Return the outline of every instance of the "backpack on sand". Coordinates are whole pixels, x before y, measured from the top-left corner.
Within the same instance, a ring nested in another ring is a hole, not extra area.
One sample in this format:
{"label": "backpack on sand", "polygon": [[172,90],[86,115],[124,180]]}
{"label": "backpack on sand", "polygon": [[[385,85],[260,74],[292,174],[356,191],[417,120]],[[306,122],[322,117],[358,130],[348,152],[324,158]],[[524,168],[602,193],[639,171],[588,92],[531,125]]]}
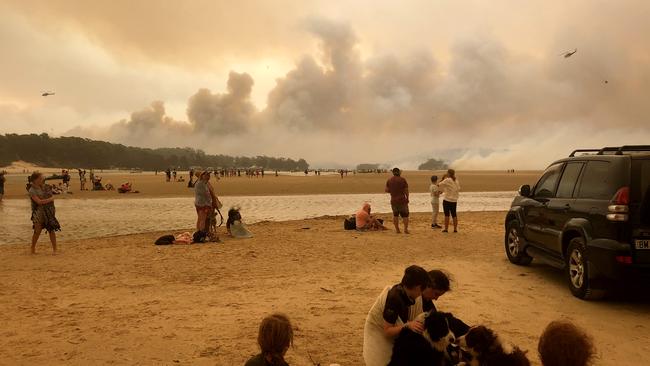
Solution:
{"label": "backpack on sand", "polygon": [[355,230],[356,228],[356,217],[357,216],[353,215],[350,217],[345,219],[344,222],[344,229],[347,230]]}

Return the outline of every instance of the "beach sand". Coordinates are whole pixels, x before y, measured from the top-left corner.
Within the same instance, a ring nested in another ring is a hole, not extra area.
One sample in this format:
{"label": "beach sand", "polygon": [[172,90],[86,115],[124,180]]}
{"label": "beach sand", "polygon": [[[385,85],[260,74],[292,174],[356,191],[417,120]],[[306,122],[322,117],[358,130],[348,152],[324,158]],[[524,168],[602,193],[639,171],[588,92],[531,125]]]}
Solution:
{"label": "beach sand", "polygon": [[[218,194],[224,196],[325,194],[364,193],[383,193],[386,181],[392,175],[388,174],[350,174],[342,179],[339,175],[303,176],[291,176],[283,175],[276,177],[270,173],[264,178],[248,178],[244,177],[224,178],[217,181],[213,177],[211,180]],[[111,182],[115,186],[127,181],[132,182],[134,190],[140,190],[140,194],[118,194],[114,191],[79,191],[79,179],[76,171],[71,171],[72,176],[71,185],[72,194],[59,196],[59,198],[133,198],[138,197],[147,198],[193,196],[194,190],[187,188],[187,182],[166,182],[163,172],[156,175],[152,173],[97,172],[103,183]],[[514,173],[495,171],[462,171],[457,173],[463,192],[480,191],[515,191],[523,184],[535,184],[541,172],[535,171],[525,171]],[[431,174],[437,174],[440,178],[444,172],[406,171],[403,175],[409,182],[411,192],[428,192]],[[26,174],[8,174],[7,178],[5,198],[25,198],[25,193]],[[179,172],[178,176],[183,175],[186,180],[189,172]],[[55,183],[62,182],[55,179]]]}
{"label": "beach sand", "polygon": [[650,306],[645,300],[586,302],[574,298],[567,289],[561,272],[536,263],[529,267],[513,266],[506,259],[503,248],[503,213],[461,213],[460,234],[445,234],[428,229],[428,214],[414,214],[412,235],[398,235],[391,232],[365,233],[343,231],[341,217],[257,224],[250,227],[257,237],[240,241],[227,239],[221,244],[155,247],[152,243],[161,233],[97,239],[61,243],[61,254],[51,257],[48,243],[42,237],[36,257],[27,254],[28,246],[0,245],[0,325],[0,365],[180,364],[217,365],[242,365],[246,359],[257,352],[256,339],[260,318],[274,311],[288,313],[296,328],[295,346],[287,354],[291,365],[310,365],[309,354],[317,364],[362,365],[363,319],[384,286],[398,282],[406,265],[419,264],[428,269],[441,268],[453,274],[453,291],[440,298],[436,305],[472,324],[486,324],[498,332],[506,342],[513,342],[528,352],[533,365],[539,365],[536,352],[538,337],[548,322],[560,318],[570,318],[594,335],[599,357],[596,365],[641,365],[650,363]]}

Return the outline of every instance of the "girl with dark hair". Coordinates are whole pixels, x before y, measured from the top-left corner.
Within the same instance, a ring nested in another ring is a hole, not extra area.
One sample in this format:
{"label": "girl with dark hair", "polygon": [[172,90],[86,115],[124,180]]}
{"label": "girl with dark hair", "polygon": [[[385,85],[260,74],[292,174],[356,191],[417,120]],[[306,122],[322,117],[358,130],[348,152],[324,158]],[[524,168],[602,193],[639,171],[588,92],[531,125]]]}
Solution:
{"label": "girl with dark hair", "polygon": [[261,353],[247,361],[245,366],[288,366],[284,358],[288,350],[293,344],[293,328],[287,316],[279,313],[275,313],[263,319],[259,328],[258,339],[258,343]]}
{"label": "girl with dark hair", "polygon": [[50,187],[44,183],[45,181],[44,177],[40,172],[35,172],[29,177],[30,185],[28,192],[31,199],[32,213],[31,218],[33,225],[34,232],[32,237],[31,248],[31,253],[35,254],[36,244],[43,229],[47,230],[52,246],[53,254],[56,254],[57,249],[56,236],[55,232],[61,230],[60,225],[55,216],[54,198]]}

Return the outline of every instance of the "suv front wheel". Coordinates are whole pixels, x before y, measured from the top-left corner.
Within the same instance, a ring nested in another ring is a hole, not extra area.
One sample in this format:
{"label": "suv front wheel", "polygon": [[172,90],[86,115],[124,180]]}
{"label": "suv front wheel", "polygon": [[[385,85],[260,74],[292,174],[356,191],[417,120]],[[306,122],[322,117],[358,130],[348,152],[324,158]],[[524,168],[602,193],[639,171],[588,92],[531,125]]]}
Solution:
{"label": "suv front wheel", "polygon": [[605,296],[605,289],[596,289],[592,287],[589,279],[588,252],[583,238],[579,237],[571,239],[568,248],[566,256],[566,273],[570,289],[574,296],[587,300],[598,300]]}
{"label": "suv front wheel", "polygon": [[519,265],[527,265],[532,262],[533,258],[526,254],[523,244],[523,239],[521,236],[520,226],[518,220],[512,220],[508,222],[505,239],[505,250],[508,258],[511,263]]}

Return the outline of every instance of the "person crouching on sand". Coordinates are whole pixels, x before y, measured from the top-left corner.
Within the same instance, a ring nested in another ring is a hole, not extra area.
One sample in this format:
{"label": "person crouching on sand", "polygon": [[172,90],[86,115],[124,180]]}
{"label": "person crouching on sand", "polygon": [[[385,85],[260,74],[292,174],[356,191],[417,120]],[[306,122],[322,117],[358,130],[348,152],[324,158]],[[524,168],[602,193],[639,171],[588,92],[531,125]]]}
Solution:
{"label": "person crouching on sand", "polygon": [[571,322],[562,320],[564,321],[554,321],[549,324],[541,335],[538,346],[539,355],[543,366],[588,366],[592,364],[595,352],[592,338],[584,331]]}
{"label": "person crouching on sand", "polygon": [[275,313],[263,319],[260,325],[258,335],[258,343],[261,353],[253,357],[246,362],[244,366],[288,366],[284,358],[288,350],[293,344],[293,328],[287,316],[279,313]]}
{"label": "person crouching on sand", "polygon": [[52,245],[53,255],[57,253],[56,231],[60,231],[60,225],[55,216],[54,198],[50,188],[45,183],[44,177],[40,172],[35,172],[29,177],[30,187],[28,191],[31,199],[32,211],[31,219],[33,224],[33,233],[31,245],[31,253],[35,254],[36,244],[43,229],[45,229],[49,234],[50,241]]}
{"label": "person crouching on sand", "polygon": [[369,203],[365,203],[362,208],[362,209],[357,212],[355,216],[356,218],[356,229],[362,231],[371,231],[386,230],[386,227],[375,217],[371,213],[371,207]]}
{"label": "person crouching on sand", "polygon": [[428,273],[421,267],[413,265],[406,268],[401,282],[396,285],[386,287],[379,296],[370,310],[366,318],[364,330],[363,358],[367,366],[383,366],[388,364],[391,358],[394,339],[405,327],[419,333],[424,330],[423,324],[411,318],[411,312],[410,307],[416,304],[416,300],[422,295],[422,291],[430,286],[431,280]]}

